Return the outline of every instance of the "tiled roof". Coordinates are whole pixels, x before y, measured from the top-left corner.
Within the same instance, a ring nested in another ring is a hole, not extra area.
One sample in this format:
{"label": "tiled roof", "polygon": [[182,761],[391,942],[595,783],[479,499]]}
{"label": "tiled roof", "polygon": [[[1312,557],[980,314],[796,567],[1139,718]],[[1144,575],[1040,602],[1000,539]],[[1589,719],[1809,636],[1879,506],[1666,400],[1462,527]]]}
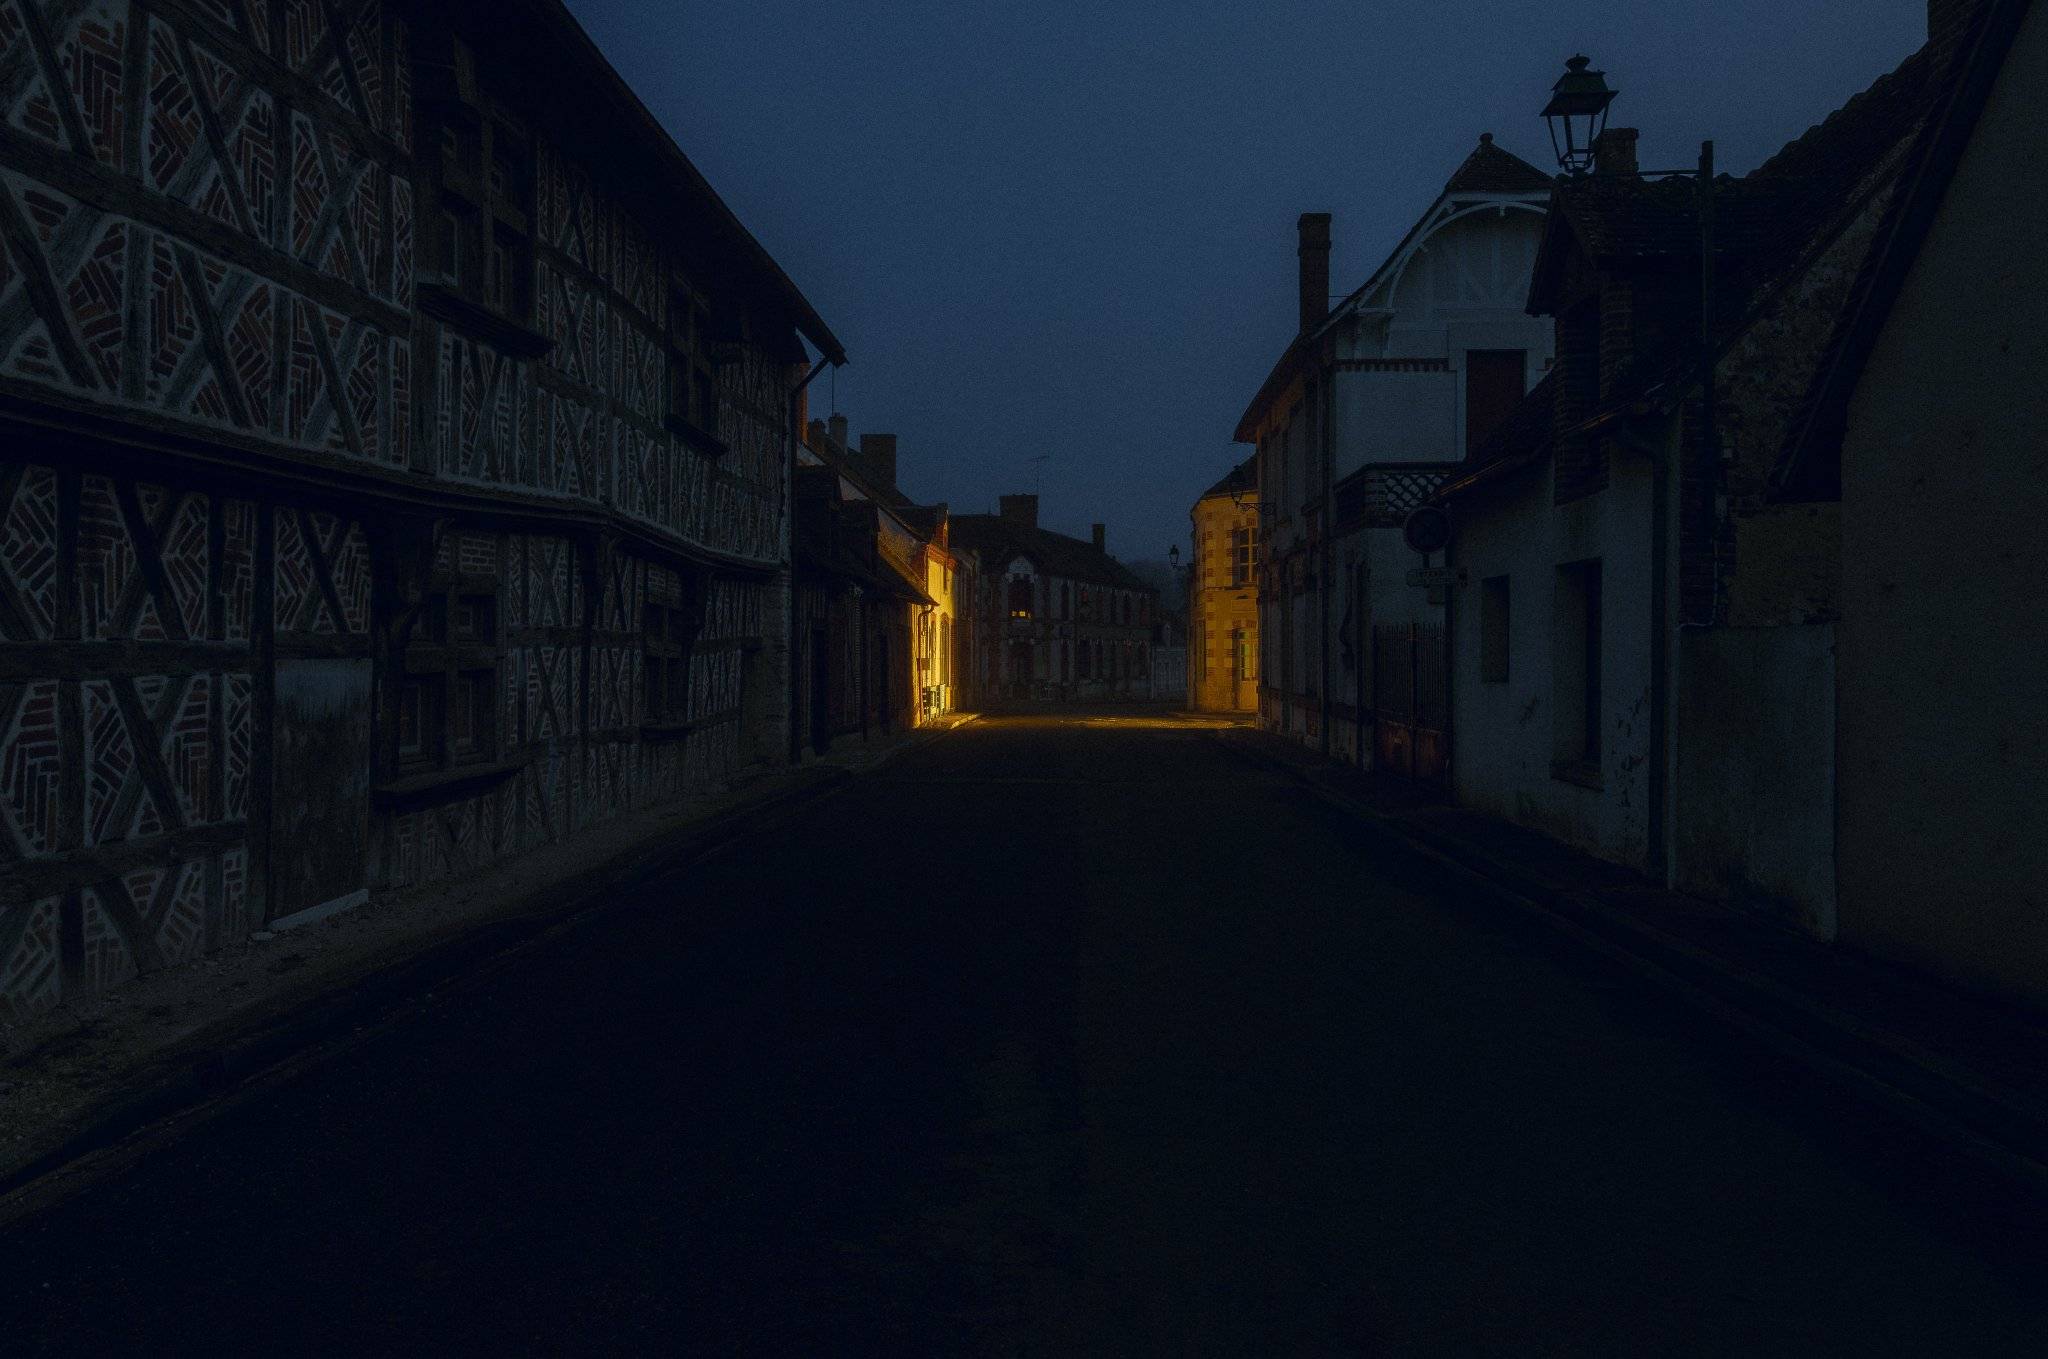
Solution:
{"label": "tiled roof", "polygon": [[[1813,238],[1840,218],[1853,191],[1924,118],[1936,95],[1935,64],[1923,49],[1741,179],[1723,175],[1715,180],[1714,223],[1715,251],[1730,287],[1744,294],[1801,255]],[[1700,236],[1698,189],[1695,179],[1657,179],[1593,174],[1559,179],[1553,197],[1554,216],[1589,254],[1606,259],[1698,256]]]}
{"label": "tiled roof", "polygon": [[956,551],[978,551],[987,565],[998,568],[1014,556],[1026,556],[1044,574],[1154,593],[1153,588],[1106,553],[1099,551],[1090,543],[992,515],[964,515],[951,517],[950,524]]}
{"label": "tiled roof", "polygon": [[922,506],[905,504],[895,508],[896,515],[917,537],[926,542],[931,542],[938,532],[938,527],[945,510],[943,505]]}
{"label": "tiled roof", "polygon": [[1241,462],[1220,480],[1205,491],[1199,499],[1205,500],[1213,497],[1242,494],[1256,490],[1257,477],[1256,460],[1256,455]]}
{"label": "tiled roof", "polygon": [[795,484],[795,550],[803,572],[836,577],[884,594],[920,603],[932,602],[922,590],[882,560],[874,545],[877,531],[876,508],[872,503],[842,501],[837,472],[828,467],[799,466]]}
{"label": "tiled roof", "polygon": [[1494,144],[1492,133],[1481,134],[1479,145],[1460,166],[1445,186],[1444,194],[1543,192],[1550,187],[1552,176],[1526,161]]}

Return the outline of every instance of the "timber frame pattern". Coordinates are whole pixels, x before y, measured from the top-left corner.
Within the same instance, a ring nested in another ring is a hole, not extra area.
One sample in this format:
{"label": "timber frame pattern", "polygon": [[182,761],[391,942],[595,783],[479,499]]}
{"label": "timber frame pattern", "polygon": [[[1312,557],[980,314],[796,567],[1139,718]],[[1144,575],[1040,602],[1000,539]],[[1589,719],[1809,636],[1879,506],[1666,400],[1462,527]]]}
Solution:
{"label": "timber frame pattern", "polygon": [[[436,82],[451,65],[492,73],[455,35],[466,7],[419,0],[0,0],[0,1013],[39,1009],[232,941],[268,922],[361,893],[432,881],[706,784],[777,745],[763,691],[788,614],[786,450],[796,347],[789,308],[722,279],[718,437],[671,420],[671,299],[708,307],[705,279],[685,275],[693,244],[607,192],[632,152],[587,166],[535,109],[496,108],[529,167],[515,182],[531,235],[516,317],[451,300],[455,279],[429,266],[439,168],[425,153],[451,97]],[[647,714],[641,674],[644,617],[690,619],[688,713]]]}

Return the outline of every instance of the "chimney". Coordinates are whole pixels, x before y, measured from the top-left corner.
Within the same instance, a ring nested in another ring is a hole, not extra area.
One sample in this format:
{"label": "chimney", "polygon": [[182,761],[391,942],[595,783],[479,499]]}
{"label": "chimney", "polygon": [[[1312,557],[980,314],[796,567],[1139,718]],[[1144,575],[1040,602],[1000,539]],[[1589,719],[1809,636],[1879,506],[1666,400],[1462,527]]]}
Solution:
{"label": "chimney", "polygon": [[848,422],[847,417],[841,414],[832,414],[828,422],[831,439],[839,448],[844,449],[848,447]]}
{"label": "chimney", "polygon": [[1002,519],[1027,528],[1037,528],[1038,496],[1034,494],[1019,494],[999,496],[999,512]]}
{"label": "chimney", "polygon": [[1101,523],[1094,523],[1092,527],[1092,538],[1095,549],[1099,552],[1106,552],[1106,526]]}
{"label": "chimney", "polygon": [[1298,218],[1301,332],[1305,333],[1322,323],[1328,317],[1330,286],[1331,213],[1305,213]]}
{"label": "chimney", "polygon": [[824,421],[820,419],[811,419],[806,428],[805,442],[809,446],[815,448],[823,446],[826,440],[826,426]]}
{"label": "chimney", "polygon": [[1638,130],[1631,128],[1609,128],[1601,133],[1594,143],[1594,168],[1597,173],[1624,175],[1632,175],[1638,172],[1637,148]]}
{"label": "chimney", "polygon": [[897,461],[897,436],[890,434],[865,434],[860,435],[860,450],[864,464],[883,489],[892,490],[896,489]]}

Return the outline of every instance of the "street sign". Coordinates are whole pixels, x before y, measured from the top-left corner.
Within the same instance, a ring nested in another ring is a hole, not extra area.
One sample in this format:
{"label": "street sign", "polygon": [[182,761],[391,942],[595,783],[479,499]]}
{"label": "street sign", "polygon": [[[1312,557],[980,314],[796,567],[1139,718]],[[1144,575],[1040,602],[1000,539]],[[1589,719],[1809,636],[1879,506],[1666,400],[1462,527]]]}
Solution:
{"label": "street sign", "polygon": [[1448,586],[1460,586],[1466,583],[1466,573],[1463,567],[1411,568],[1407,573],[1407,585],[1437,588]]}

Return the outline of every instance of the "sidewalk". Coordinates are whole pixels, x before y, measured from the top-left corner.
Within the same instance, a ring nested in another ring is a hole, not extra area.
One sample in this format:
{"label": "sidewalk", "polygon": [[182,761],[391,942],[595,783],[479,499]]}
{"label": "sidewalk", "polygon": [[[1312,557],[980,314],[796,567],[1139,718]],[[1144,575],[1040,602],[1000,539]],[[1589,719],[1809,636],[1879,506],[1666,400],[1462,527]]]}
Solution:
{"label": "sidewalk", "polygon": [[330,1038],[346,1035],[437,984],[605,908],[617,887],[646,874],[685,863],[745,835],[764,818],[844,786],[849,779],[977,719],[975,714],[951,714],[924,727],[862,744],[845,744],[802,767],[743,772],[718,791],[593,827],[572,840],[502,861],[476,875],[375,898],[364,906],[282,933],[263,932],[189,964],[141,977],[110,991],[0,1028],[0,1219],[12,1192]]}
{"label": "sidewalk", "polygon": [[1221,738],[1250,757],[1285,768],[1369,826],[1442,866],[1478,880],[1515,905],[1538,912],[1583,941],[1974,1158],[2014,1184],[2048,1196],[2048,1021],[2025,1010],[1948,988],[1933,978],[1812,939],[1732,908],[1659,888],[1627,869],[1590,857],[1528,828],[1449,804],[1441,793],[1392,776],[1361,771],[1268,733],[1241,728]]}

